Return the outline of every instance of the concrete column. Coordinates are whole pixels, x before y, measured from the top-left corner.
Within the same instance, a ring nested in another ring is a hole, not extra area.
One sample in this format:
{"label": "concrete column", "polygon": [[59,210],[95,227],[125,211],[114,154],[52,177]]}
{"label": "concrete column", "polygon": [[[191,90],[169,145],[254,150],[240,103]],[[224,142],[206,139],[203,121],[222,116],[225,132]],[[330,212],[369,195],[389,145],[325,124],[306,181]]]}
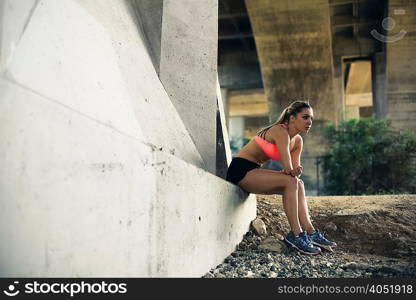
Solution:
{"label": "concrete column", "polygon": [[308,99],[315,108],[316,118],[331,121],[336,121],[336,114],[333,95],[333,73],[330,26],[328,1],[316,0],[290,1],[246,0],[247,7],[255,38],[266,94],[269,102],[271,119],[275,120],[279,115],[282,109],[295,99]]}
{"label": "concrete column", "polygon": [[416,58],[415,54],[416,44],[416,2],[412,1],[398,0],[390,0],[388,10],[389,17],[393,19],[395,23],[390,23],[391,28],[388,30],[387,45],[387,115],[392,121],[392,125],[397,128],[408,128],[414,131],[416,130],[416,74],[414,70],[416,69]]}
{"label": "concrete column", "polygon": [[218,0],[197,1],[189,0],[135,0],[141,20],[143,29],[147,37],[152,54],[152,59],[161,81],[172,102],[182,119],[195,145],[204,161],[206,170],[215,174],[216,157],[216,116],[217,112],[216,101],[217,56],[218,28]]}
{"label": "concrete column", "polygon": [[160,67],[161,44],[162,30],[163,2],[165,0],[132,0],[131,3],[136,8],[135,11],[138,16],[143,31],[146,38],[147,46],[148,50],[151,55],[151,58],[156,71],[159,75]]}
{"label": "concrete column", "polygon": [[339,56],[335,56],[333,61],[334,67],[334,102],[336,113],[337,111],[336,118],[336,124],[340,121],[345,119],[345,114],[344,116],[345,108],[345,95],[344,76],[342,66],[342,58]]}
{"label": "concrete column", "polygon": [[372,65],[372,74],[373,96],[373,106],[376,119],[381,119],[386,117],[386,52],[380,52],[374,54]]}

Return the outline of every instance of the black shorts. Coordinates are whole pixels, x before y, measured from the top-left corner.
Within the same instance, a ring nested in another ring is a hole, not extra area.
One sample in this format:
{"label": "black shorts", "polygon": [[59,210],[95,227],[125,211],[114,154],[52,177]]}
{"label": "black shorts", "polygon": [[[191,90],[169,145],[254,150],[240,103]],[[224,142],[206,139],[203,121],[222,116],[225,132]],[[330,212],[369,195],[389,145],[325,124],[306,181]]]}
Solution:
{"label": "black shorts", "polygon": [[232,160],[227,172],[226,180],[235,184],[236,184],[244,178],[247,172],[251,171],[252,169],[261,168],[258,164],[243,158],[239,157],[234,157]]}

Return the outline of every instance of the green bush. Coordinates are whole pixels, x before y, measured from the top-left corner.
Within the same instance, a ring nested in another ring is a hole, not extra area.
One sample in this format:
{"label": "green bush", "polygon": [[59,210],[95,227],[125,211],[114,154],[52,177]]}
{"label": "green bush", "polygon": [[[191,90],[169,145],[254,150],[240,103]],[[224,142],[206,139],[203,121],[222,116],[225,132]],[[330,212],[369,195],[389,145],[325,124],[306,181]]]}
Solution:
{"label": "green bush", "polygon": [[392,193],[416,193],[416,166],[415,161],[416,135],[408,130],[398,131],[391,128],[389,120],[358,119],[353,119],[342,122],[338,129],[333,125],[328,125],[325,129],[325,135],[330,145],[328,153],[323,158],[323,169],[325,180],[325,190],[327,194],[336,195],[354,195]]}

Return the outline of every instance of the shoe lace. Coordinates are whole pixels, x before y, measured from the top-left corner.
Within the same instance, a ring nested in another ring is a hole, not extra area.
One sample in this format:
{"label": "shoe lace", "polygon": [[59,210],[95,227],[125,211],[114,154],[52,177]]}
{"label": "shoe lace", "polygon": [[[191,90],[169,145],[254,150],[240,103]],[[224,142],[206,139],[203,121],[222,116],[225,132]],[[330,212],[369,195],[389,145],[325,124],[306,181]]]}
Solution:
{"label": "shoe lace", "polygon": [[301,236],[301,240],[300,238],[302,246],[311,246],[311,241],[308,236],[309,235],[307,235]]}
{"label": "shoe lace", "polygon": [[323,240],[327,240],[324,235],[325,233],[324,232],[316,231],[317,238]]}

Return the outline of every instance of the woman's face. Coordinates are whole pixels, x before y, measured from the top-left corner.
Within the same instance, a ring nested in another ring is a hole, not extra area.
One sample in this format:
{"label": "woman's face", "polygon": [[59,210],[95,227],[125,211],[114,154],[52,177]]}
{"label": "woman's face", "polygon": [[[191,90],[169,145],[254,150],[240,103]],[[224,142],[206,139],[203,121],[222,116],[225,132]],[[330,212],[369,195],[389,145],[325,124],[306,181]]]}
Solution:
{"label": "woman's face", "polygon": [[313,119],[313,112],[312,108],[304,108],[295,116],[297,117],[291,116],[291,120],[298,131],[306,133],[309,132],[310,129],[312,125]]}

